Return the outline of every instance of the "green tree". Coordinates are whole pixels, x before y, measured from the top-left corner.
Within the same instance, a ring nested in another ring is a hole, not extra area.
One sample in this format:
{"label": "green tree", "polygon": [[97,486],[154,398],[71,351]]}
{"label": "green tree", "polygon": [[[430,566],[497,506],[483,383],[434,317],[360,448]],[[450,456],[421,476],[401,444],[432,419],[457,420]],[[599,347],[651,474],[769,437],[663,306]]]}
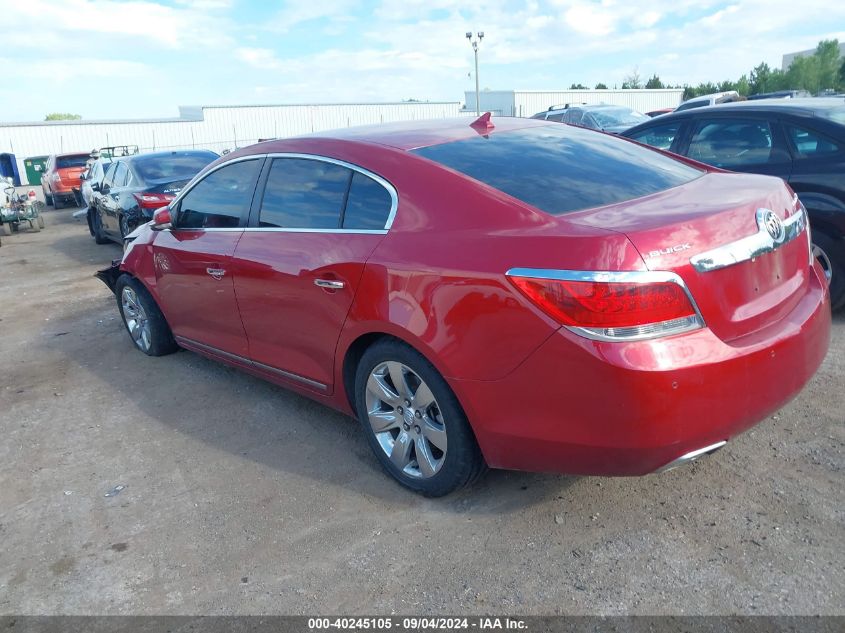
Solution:
{"label": "green tree", "polygon": [[81,115],[68,113],[51,113],[45,116],[45,121],[73,120],[80,120],[82,119]]}
{"label": "green tree", "polygon": [[840,67],[839,56],[839,43],[837,39],[831,40],[824,40],[819,43],[814,56],[818,61],[818,71],[819,90],[831,89],[836,90],[842,83],[839,74]]}
{"label": "green tree", "polygon": [[[607,85],[601,82],[600,82],[596,84],[595,89],[597,90],[601,89],[602,90],[606,90],[608,89]],[[845,73],[845,65],[843,65],[843,73]]]}
{"label": "green tree", "polygon": [[666,87],[662,82],[657,74],[653,74],[651,78],[646,82],[645,87],[647,89],[662,89]]}
{"label": "green tree", "polygon": [[572,83],[570,87],[570,90],[586,90],[589,88],[588,87],[580,83]]}
{"label": "green tree", "polygon": [[638,67],[635,66],[630,73],[623,78],[622,89],[638,89],[642,88],[642,84],[640,75],[638,71]]}

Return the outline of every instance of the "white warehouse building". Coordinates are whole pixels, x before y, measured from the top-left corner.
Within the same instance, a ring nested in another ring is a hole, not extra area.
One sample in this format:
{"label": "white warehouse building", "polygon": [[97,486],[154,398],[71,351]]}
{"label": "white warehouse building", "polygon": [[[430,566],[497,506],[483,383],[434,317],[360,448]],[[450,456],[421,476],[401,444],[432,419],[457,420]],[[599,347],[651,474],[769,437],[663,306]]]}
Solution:
{"label": "white warehouse building", "polygon": [[[480,110],[508,116],[528,117],[546,110],[552,106],[580,103],[597,104],[601,103],[626,106],[641,112],[646,112],[664,108],[677,107],[682,101],[684,89],[627,89],[623,90],[605,89],[589,90],[531,91],[508,90],[504,91],[480,91]],[[473,91],[465,91],[466,109],[474,112],[477,94]]]}
{"label": "white warehouse building", "polygon": [[28,182],[24,162],[28,158],[66,152],[87,152],[97,148],[118,145],[138,145],[141,152],[183,149],[209,149],[218,153],[251,144],[263,139],[281,138],[358,125],[397,121],[445,118],[463,115],[459,102],[402,102],[398,103],[294,105],[218,106],[180,107],[180,117],[162,119],[34,122],[28,123],[0,123],[0,160],[5,159],[0,165],[5,176],[13,155],[21,183],[39,186],[40,182]]}

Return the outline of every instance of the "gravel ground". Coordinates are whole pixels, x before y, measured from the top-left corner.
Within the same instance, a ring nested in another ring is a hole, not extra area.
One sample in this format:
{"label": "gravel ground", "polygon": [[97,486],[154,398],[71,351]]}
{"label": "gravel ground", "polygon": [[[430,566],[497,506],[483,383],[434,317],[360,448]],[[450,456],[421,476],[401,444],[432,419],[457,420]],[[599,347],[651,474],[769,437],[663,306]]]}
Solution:
{"label": "gravel ground", "polygon": [[4,238],[0,254],[0,584],[0,614],[305,614],[312,613],[719,614],[845,614],[845,489],[843,479],[845,432],[845,315],[836,316],[831,349],[818,374],[797,400],[708,459],[666,474],[634,479],[576,478],[492,471],[474,488],[437,501],[408,494],[381,473],[354,421],[301,397],[188,352],[156,359],[136,353],[122,327],[112,295],[92,274],[120,253],[118,246],[96,246],[84,227],[65,210],[46,213],[47,230]]}

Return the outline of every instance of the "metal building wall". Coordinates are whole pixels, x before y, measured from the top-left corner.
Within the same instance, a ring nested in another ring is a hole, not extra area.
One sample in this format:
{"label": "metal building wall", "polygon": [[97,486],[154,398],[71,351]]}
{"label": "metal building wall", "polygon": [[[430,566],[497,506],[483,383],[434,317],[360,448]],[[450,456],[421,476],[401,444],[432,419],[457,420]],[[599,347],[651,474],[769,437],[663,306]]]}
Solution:
{"label": "metal building wall", "polygon": [[23,160],[29,157],[76,151],[86,152],[109,145],[136,144],[142,152],[172,149],[204,148],[219,152],[251,144],[261,139],[286,137],[357,125],[394,121],[445,118],[461,115],[461,104],[454,102],[403,102],[403,103],[238,106],[213,106],[180,108],[181,117],[174,119],[95,121],[79,121],[0,124],[0,152],[14,153],[24,180]]}

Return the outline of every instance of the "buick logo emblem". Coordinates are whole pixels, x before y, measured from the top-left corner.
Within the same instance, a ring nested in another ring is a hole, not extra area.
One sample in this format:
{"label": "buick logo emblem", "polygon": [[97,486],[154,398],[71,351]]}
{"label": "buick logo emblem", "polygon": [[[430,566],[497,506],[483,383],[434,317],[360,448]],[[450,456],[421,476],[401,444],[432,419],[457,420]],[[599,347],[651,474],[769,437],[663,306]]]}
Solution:
{"label": "buick logo emblem", "polygon": [[775,242],[780,241],[784,236],[784,227],[780,218],[771,210],[765,210],[762,218],[763,222],[763,225],[768,233]]}

